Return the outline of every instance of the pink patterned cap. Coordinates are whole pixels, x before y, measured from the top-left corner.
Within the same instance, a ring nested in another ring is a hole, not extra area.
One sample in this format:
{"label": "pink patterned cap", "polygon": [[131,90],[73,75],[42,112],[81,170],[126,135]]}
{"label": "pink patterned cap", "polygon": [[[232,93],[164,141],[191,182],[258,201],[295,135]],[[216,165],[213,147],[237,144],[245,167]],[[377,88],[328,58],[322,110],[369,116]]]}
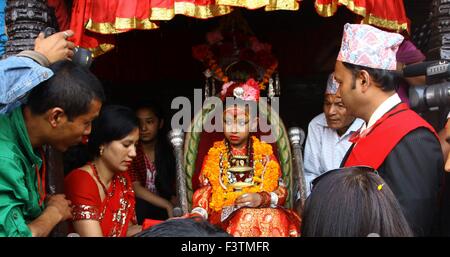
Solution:
{"label": "pink patterned cap", "polygon": [[325,94],[329,94],[334,95],[337,93],[339,86],[339,85],[335,79],[334,76],[334,72],[330,74],[327,81],[327,88],[326,86]]}
{"label": "pink patterned cap", "polygon": [[346,23],[344,27],[344,32],[340,51],[337,60],[340,61],[371,68],[390,70],[396,70],[396,54],[400,44],[404,40],[403,36],[397,33],[392,33],[380,30],[370,25],[362,24],[350,24]]}

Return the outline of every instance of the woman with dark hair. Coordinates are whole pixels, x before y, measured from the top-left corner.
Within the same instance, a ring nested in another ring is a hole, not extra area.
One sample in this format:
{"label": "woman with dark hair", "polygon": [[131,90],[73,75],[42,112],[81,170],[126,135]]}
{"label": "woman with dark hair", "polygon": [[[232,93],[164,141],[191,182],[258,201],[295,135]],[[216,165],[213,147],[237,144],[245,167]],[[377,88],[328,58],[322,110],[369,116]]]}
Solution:
{"label": "woman with dark hair", "polygon": [[91,135],[88,142],[89,162],[83,166],[70,172],[65,179],[65,191],[67,198],[71,200],[73,205],[72,220],[73,230],[82,236],[105,236],[120,237],[133,235],[141,230],[136,224],[135,217],[135,197],[131,182],[127,172],[132,161],[136,155],[135,145],[139,137],[138,121],[131,109],[120,106],[111,105],[103,108],[98,119],[94,121]]}
{"label": "woman with dark hair", "polygon": [[309,237],[365,237],[372,233],[377,234],[382,237],[407,237],[414,236],[403,214],[398,201],[389,187],[373,168],[362,166],[355,166],[353,167],[343,168],[330,171],[316,178],[312,183],[312,191],[310,197],[306,200],[302,223],[302,235]]}
{"label": "woman with dark hair", "polygon": [[136,115],[139,121],[139,141],[136,151],[137,155],[130,168],[129,173],[133,183],[133,187],[136,194],[136,211],[138,223],[141,224],[145,218],[164,220],[173,216],[173,204],[175,201],[175,162],[173,154],[163,129],[164,124],[163,113],[160,107],[152,102],[141,102],[136,109]]}

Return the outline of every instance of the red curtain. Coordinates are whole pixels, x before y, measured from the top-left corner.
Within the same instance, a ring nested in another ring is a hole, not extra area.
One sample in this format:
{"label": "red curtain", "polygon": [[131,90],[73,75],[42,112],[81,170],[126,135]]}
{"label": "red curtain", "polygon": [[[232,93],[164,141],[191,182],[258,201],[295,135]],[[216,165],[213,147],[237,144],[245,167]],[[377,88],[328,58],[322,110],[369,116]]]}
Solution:
{"label": "red curtain", "polygon": [[361,17],[361,23],[373,25],[383,29],[398,32],[409,31],[409,24],[404,7],[403,0],[316,0],[315,5],[317,13],[322,16],[327,17],[333,16],[336,12],[339,6],[344,6],[351,11]]}
{"label": "red curtain", "polygon": [[55,16],[56,16],[59,28],[61,31],[69,29],[69,25],[70,25],[69,21],[68,10],[66,5],[64,1],[58,0],[47,0],[47,5],[55,10]]}
{"label": "red curtain", "polygon": [[230,13],[234,7],[244,7],[250,9],[254,9],[264,7],[266,11],[281,10],[299,10],[299,3],[295,0],[74,0],[73,4],[71,24],[71,28],[75,33],[73,40],[75,44],[93,51],[94,57],[114,48],[114,39],[113,34],[120,33],[135,29],[142,29],[146,30],[158,28],[158,21],[165,20],[170,20],[177,14],[203,19],[215,17]]}
{"label": "red curtain", "polygon": [[[178,14],[201,19],[206,19],[230,13],[234,7],[243,7],[249,9],[255,9],[264,7],[266,11],[281,10],[298,10],[300,0],[74,0],[70,27],[75,33],[73,40],[75,44],[91,50],[97,56],[112,49],[114,45],[114,34],[136,29],[150,30],[158,28],[158,21],[169,20]],[[399,32],[408,31],[408,22],[402,0],[315,0],[315,7],[318,14],[325,17],[333,16],[339,6],[344,6],[357,15],[361,23],[370,24],[388,30]]]}

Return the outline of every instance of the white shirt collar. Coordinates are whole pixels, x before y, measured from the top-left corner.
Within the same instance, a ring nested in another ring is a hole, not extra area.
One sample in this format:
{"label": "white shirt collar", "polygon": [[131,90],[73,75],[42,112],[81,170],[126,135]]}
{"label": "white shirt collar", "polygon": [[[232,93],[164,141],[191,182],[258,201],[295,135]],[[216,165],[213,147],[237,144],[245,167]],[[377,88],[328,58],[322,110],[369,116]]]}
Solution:
{"label": "white shirt collar", "polygon": [[342,138],[350,134],[359,130],[364,122],[362,119],[356,118],[355,119],[347,130],[341,137]]}
{"label": "white shirt collar", "polygon": [[[359,130],[364,122],[362,119],[356,118],[355,119],[351,124],[344,134],[339,137],[339,136],[337,137],[341,139],[343,138],[350,134]],[[319,125],[332,130],[336,133],[337,136],[337,132],[336,130],[329,127],[328,126],[324,112],[323,115],[322,119],[320,119],[317,121]]]}
{"label": "white shirt collar", "polygon": [[401,99],[396,92],[395,94],[391,96],[382,103],[375,111],[371,116],[368,123],[363,125],[363,126],[360,131],[364,131],[367,128],[369,128],[375,124],[380,118],[394,107],[400,103],[401,103]]}

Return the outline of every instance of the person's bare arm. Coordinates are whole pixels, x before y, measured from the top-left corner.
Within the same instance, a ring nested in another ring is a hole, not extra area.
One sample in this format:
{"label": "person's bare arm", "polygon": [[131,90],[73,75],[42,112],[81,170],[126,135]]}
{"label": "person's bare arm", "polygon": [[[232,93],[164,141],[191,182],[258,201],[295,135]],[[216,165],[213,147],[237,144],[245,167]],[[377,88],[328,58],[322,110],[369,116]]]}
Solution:
{"label": "person's bare arm", "polygon": [[103,233],[100,224],[101,223],[97,220],[79,220],[73,222],[74,229],[76,233],[77,233],[82,237],[103,237]]}
{"label": "person's bare arm", "polygon": [[151,192],[144,187],[138,182],[136,181],[137,182],[133,182],[133,188],[135,192],[136,196],[156,206],[164,209],[167,211],[169,218],[174,216],[173,215],[173,207],[172,203],[165,199]]}
{"label": "person's bare arm", "polygon": [[28,224],[28,226],[31,232],[33,237],[43,237],[47,236],[56,225],[60,222],[68,219],[72,217],[70,205],[70,201],[65,199],[65,195],[61,194],[50,196],[48,200],[47,205],[42,214],[37,218]]}
{"label": "person's bare arm", "polygon": [[127,231],[127,237],[130,237],[142,231],[142,226],[140,225],[134,224],[130,224]]}

